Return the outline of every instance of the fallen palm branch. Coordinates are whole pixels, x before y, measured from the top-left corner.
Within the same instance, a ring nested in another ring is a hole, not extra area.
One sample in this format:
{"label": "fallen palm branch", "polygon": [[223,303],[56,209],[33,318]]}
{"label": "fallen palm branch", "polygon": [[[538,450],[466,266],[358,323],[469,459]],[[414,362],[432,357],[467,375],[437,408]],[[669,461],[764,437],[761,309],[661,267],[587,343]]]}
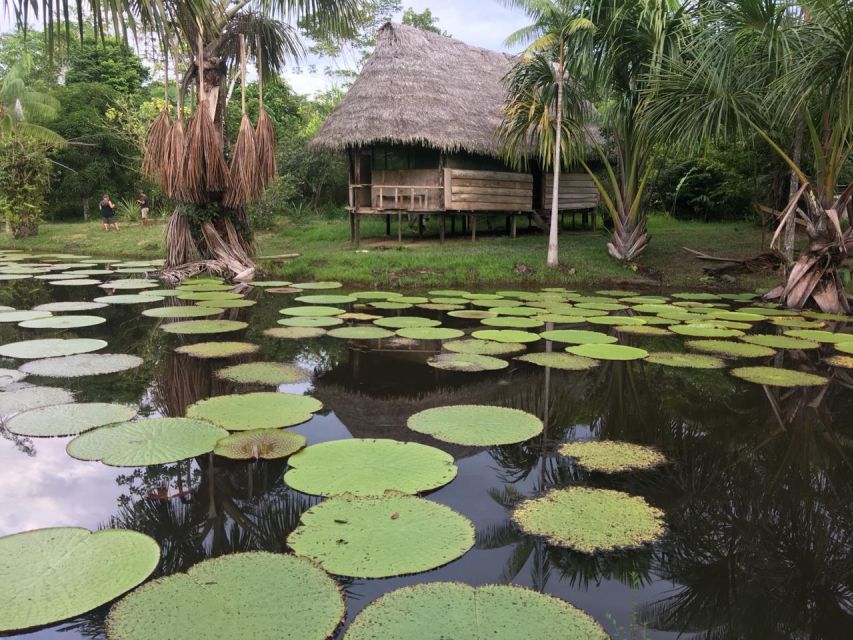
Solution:
{"label": "fallen palm branch", "polygon": [[708,266],[703,269],[707,272],[716,275],[720,275],[724,273],[753,273],[765,271],[775,271],[781,268],[785,263],[784,257],[777,250],[771,250],[749,258],[735,258],[710,255],[687,247],[682,248],[700,260],[719,263],[715,266]]}

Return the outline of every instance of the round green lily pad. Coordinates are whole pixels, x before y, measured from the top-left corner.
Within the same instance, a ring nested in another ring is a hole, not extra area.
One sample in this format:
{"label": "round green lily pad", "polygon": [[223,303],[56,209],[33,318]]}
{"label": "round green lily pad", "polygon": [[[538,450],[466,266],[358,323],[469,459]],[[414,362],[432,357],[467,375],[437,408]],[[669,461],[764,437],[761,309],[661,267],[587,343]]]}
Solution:
{"label": "round green lily pad", "polygon": [[344,327],[330,330],[328,333],[329,336],[341,339],[354,340],[375,340],[393,337],[395,334],[389,330],[378,327],[362,326],[356,326],[354,327]]}
{"label": "round green lily pad", "polygon": [[690,292],[686,293],[676,293],[672,294],[673,298],[690,301],[699,301],[720,300],[720,296],[712,293],[694,292]]}
{"label": "round green lily pad", "polygon": [[760,322],[766,320],[766,316],[758,314],[726,310],[715,310],[709,315],[714,318],[731,321],[752,323],[753,322]]}
{"label": "round green lily pad", "polygon": [[[33,276],[29,274],[18,274],[4,273],[0,275],[0,281],[12,281],[28,279],[32,278]],[[60,278],[54,278],[54,280],[58,280]]]}
{"label": "round green lily pad", "polygon": [[245,355],[256,353],[260,348],[258,345],[244,342],[205,342],[181,346],[174,349],[178,353],[202,359],[229,358],[239,355]]}
{"label": "round green lily pad", "polygon": [[542,497],[524,502],[513,512],[512,518],[523,531],[529,534],[544,537],[551,544],[590,554],[605,551],[637,547],[654,542],[664,534],[663,512],[647,504],[643,498],[616,491],[575,486],[551,491]]}
{"label": "round green lily pad", "polygon": [[178,291],[183,292],[197,293],[198,292],[211,292],[226,291],[230,292],[234,288],[232,285],[221,282],[211,282],[209,283],[185,283],[177,288]]}
{"label": "round green lily pad", "polygon": [[111,304],[151,304],[161,302],[164,298],[159,295],[154,295],[150,294],[120,294],[95,298],[93,302]]}
{"label": "round green lily pad", "polygon": [[236,299],[232,300],[201,301],[196,303],[197,306],[203,308],[230,309],[251,307],[257,304],[256,300],[240,299]]}
{"label": "round green lily pad", "polygon": [[731,370],[732,375],[741,379],[758,384],[770,386],[790,387],[821,386],[827,384],[829,380],[821,376],[800,371],[776,367],[744,367]]}
{"label": "round green lily pad", "polygon": [[520,410],[502,407],[478,405],[456,405],[430,409],[414,414],[408,419],[407,426],[412,430],[429,435],[442,441],[471,446],[488,446],[524,442],[543,432],[543,424],[536,416]]}
{"label": "round green lily pad", "polygon": [[542,332],[540,335],[543,339],[560,343],[575,344],[612,344],[618,341],[616,337],[600,332],[580,330],[555,330]]}
{"label": "round green lily pad", "polygon": [[403,310],[412,308],[414,306],[412,303],[400,302],[398,298],[394,298],[393,301],[379,301],[371,302],[370,305],[373,309],[382,310]]}
{"label": "round green lily pad", "polygon": [[791,337],[787,336],[754,334],[741,337],[740,339],[745,343],[763,346],[775,349],[792,350],[802,350],[817,349],[821,347],[820,343],[814,341]]}
{"label": "round green lily pad", "polygon": [[140,291],[140,295],[147,296],[154,296],[162,298],[176,297],[186,292],[184,292],[178,289],[150,289]]}
{"label": "round green lily pad", "polygon": [[524,331],[507,329],[508,330],[479,330],[472,333],[472,337],[479,340],[492,341],[504,343],[520,343],[522,344],[535,342],[541,339],[540,335],[533,333]]}
{"label": "round green lily pad", "polygon": [[58,330],[87,327],[99,325],[105,323],[106,319],[100,316],[82,315],[66,315],[64,316],[53,316],[39,319],[24,321],[17,325],[23,328],[38,329],[49,329]]}
{"label": "round green lily pad", "polygon": [[618,326],[614,327],[617,332],[625,334],[652,337],[661,337],[670,335],[673,333],[667,329],[660,327],[644,325],[630,326]]}
{"label": "round green lily pad", "polygon": [[504,360],[490,356],[478,354],[464,353],[448,353],[446,354],[439,354],[430,358],[426,363],[431,367],[442,370],[473,373],[478,372],[502,370],[508,367],[509,363]]}
{"label": "round green lily pad", "polygon": [[94,354],[90,353],[35,360],[29,361],[20,367],[21,371],[33,376],[59,378],[73,378],[109,374],[136,368],[143,364],[143,359],[133,355],[123,354]]}
{"label": "round green lily pad", "polygon": [[183,418],[151,418],[102,427],[83,433],[69,442],[66,448],[67,453],[76,460],[99,461],[110,466],[127,467],[136,467],[171,463],[211,452],[218,441],[228,435],[227,431],[207,422]]}
{"label": "round green lily pad", "polygon": [[347,295],[308,295],[295,298],[296,301],[304,304],[313,305],[330,305],[347,304],[356,302],[357,298]]}
{"label": "round green lily pad", "polygon": [[297,317],[289,317],[278,320],[279,325],[291,327],[324,328],[338,326],[344,324],[345,320],[339,317],[323,316],[319,317],[303,316]]}
{"label": "round green lily pad", "polygon": [[227,291],[202,291],[198,292],[191,292],[183,293],[177,297],[177,299],[187,301],[215,301],[239,299],[243,298],[244,296],[240,294]]}
{"label": "round green lily pad", "polygon": [[672,367],[700,369],[721,369],[726,367],[725,362],[719,358],[710,355],[676,352],[656,352],[649,354],[647,361],[654,364]]}
{"label": "round green lily pad", "polygon": [[792,329],[820,329],[826,326],[826,322],[815,320],[809,320],[799,317],[783,317],[777,317],[769,318],[770,323],[774,325]]}
{"label": "round green lily pad", "polygon": [[0,347],[0,356],[21,359],[30,359],[49,358],[88,353],[102,349],[108,345],[106,341],[95,339],[55,339],[31,340],[6,344]]}
{"label": "round green lily pad", "polygon": [[521,352],[525,350],[525,345],[518,343],[504,343],[484,340],[472,339],[467,339],[463,340],[451,341],[443,343],[443,349],[451,352],[481,355],[490,355],[494,356],[511,354]]}
{"label": "round green lily pad", "polygon": [[433,290],[427,292],[429,296],[444,297],[460,297],[464,298],[467,296],[472,295],[470,292],[462,290],[454,290],[447,289],[443,290]]}
{"label": "round green lily pad", "polygon": [[160,285],[155,281],[143,279],[117,279],[98,285],[102,288],[106,288],[118,290],[124,289],[128,290],[135,289],[149,289],[158,288]]}
{"label": "round green lily pad", "polygon": [[295,340],[317,338],[326,335],[326,330],[322,328],[312,327],[276,327],[264,330],[264,335],[274,338],[283,339],[290,339]]}
{"label": "round green lily pad", "polygon": [[9,431],[19,435],[33,437],[57,437],[77,435],[98,427],[131,420],[137,415],[137,409],[125,405],[102,403],[69,403],[35,408],[13,416],[6,424]]}
{"label": "round green lily pad", "polygon": [[627,361],[643,359],[649,355],[648,351],[639,348],[615,344],[584,344],[565,348],[567,352],[581,356],[600,360]]}
{"label": "round green lily pad", "polygon": [[238,331],[246,328],[249,325],[245,322],[229,320],[191,320],[167,324],[160,327],[163,331],[174,334],[193,335],[214,334]]}
{"label": "round green lily pad", "polygon": [[827,313],[811,310],[805,310],[801,315],[811,318],[833,322],[837,322],[848,323],[853,322],[853,316],[833,313]]}
{"label": "round green lily pad", "polygon": [[465,335],[463,331],[458,329],[437,327],[413,327],[399,329],[395,332],[398,336],[414,340],[448,340],[458,338]]}
{"label": "round green lily pad", "polygon": [[287,538],[288,545],[297,555],[311,559],[331,574],[364,578],[382,578],[423,572],[449,563],[466,553],[475,543],[475,528],[469,520],[446,506],[414,496],[389,493],[382,497],[364,497],[340,496],[330,498],[312,507],[301,516],[301,525]]}
{"label": "round green lily pad", "polygon": [[513,585],[487,585],[476,587],[451,582],[431,582],[402,588],[384,595],[360,612],[347,630],[343,640],[375,640],[379,638],[393,638],[397,640],[423,640],[427,629],[430,639],[478,640],[486,638],[497,640],[607,640],[609,636],[592,617],[559,598]]}
{"label": "round green lily pad", "polygon": [[14,369],[0,368],[0,389],[25,379],[27,374]]}
{"label": "round green lily pad", "polygon": [[27,321],[52,317],[52,313],[45,311],[29,311],[24,310],[20,311],[10,311],[0,312],[0,323],[17,323]]}
{"label": "round green lily pad", "polygon": [[462,305],[462,306],[467,305],[469,301],[465,298],[457,297],[435,297],[430,299],[430,302],[437,304]]}
{"label": "round green lily pad", "polygon": [[614,473],[644,469],[649,469],[666,463],[666,457],[654,448],[625,442],[611,441],[576,441],[563,444],[559,450],[561,455],[577,459],[579,466],[591,471],[606,473]]}
{"label": "round green lily pad", "polygon": [[836,350],[840,351],[840,352],[853,355],[853,342],[847,341],[849,342],[844,342],[836,343],[835,346]]}
{"label": "round green lily pad", "polygon": [[12,414],[46,406],[73,403],[75,399],[70,392],[59,388],[34,386],[0,393],[0,417],[6,417]]}
{"label": "round green lily pad", "polygon": [[522,355],[516,358],[518,360],[545,367],[563,370],[574,371],[578,371],[587,370],[596,367],[599,363],[594,359],[557,352],[541,352]]}
{"label": "round green lily pad", "polygon": [[380,319],[382,316],[367,313],[357,312],[350,312],[342,314],[337,318],[347,321],[364,322],[371,322]]}
{"label": "round green lily pad", "polygon": [[591,317],[586,320],[589,324],[611,326],[641,326],[646,324],[646,320],[639,316],[633,316],[615,315],[613,316],[603,316]]}
{"label": "round green lily pad", "polygon": [[0,597],[4,604],[0,613],[0,632],[15,631],[49,624],[80,615],[107,603],[140,584],[153,573],[160,560],[160,549],[156,541],[144,534],[129,530],[107,529],[93,533],[86,529],[69,527],[32,530],[0,538]]}
{"label": "round green lily pad", "polygon": [[584,324],[588,319],[584,316],[565,315],[561,314],[545,313],[533,317],[546,323],[557,324]]}
{"label": "round green lily pad", "polygon": [[107,304],[95,302],[77,301],[72,302],[55,302],[39,305],[33,308],[33,311],[39,311],[55,313],[68,312],[77,312],[90,311],[104,308],[108,306]]}
{"label": "round green lily pad", "polygon": [[255,460],[264,459],[268,460],[285,458],[292,455],[306,446],[308,440],[300,434],[281,429],[264,429],[234,433],[220,440],[214,449],[215,454],[226,458],[242,460]]}
{"label": "round green lily pad", "polygon": [[192,318],[207,317],[220,314],[225,310],[221,308],[205,307],[192,305],[190,306],[178,306],[160,307],[143,310],[141,314],[148,317],[169,319],[178,318]]}
{"label": "round green lily pad", "polygon": [[312,317],[335,316],[342,314],[346,310],[335,307],[327,306],[302,306],[298,307],[291,307],[280,309],[280,313],[284,315],[300,317]]}
{"label": "round green lily pad", "polygon": [[715,326],[711,324],[698,323],[696,324],[686,324],[672,325],[669,327],[670,331],[684,336],[704,338],[718,338],[739,337],[744,335],[744,332],[736,329],[728,329]]}
{"label": "round green lily pad", "polygon": [[288,640],[325,640],[333,635],[344,616],[345,606],[338,584],[322,570],[306,559],[279,553],[253,552],[227,555],[197,563],[186,573],[178,573],[151,582],[136,590],[113,607],[106,621],[107,637],[111,640],[141,640],[202,637],[208,640],[234,640],[241,638]]}
{"label": "round green lily pad", "polygon": [[292,283],[288,281],[278,280],[269,280],[267,281],[254,281],[250,283],[252,287],[267,288],[275,288],[288,287],[292,285]]}
{"label": "round green lily pad", "polygon": [[322,281],[318,282],[294,283],[290,284],[294,288],[302,290],[323,290],[340,288],[344,285],[338,282],[328,281]]}
{"label": "round green lily pad", "polygon": [[457,476],[457,469],[452,456],[436,448],[422,444],[385,439],[350,439],[326,442],[310,446],[289,460],[290,470],[283,476],[287,485],[300,492],[312,495],[329,496],[348,494],[359,497],[384,495],[387,491],[414,494],[432,490],[447,484]]}
{"label": "round green lily pad", "polygon": [[742,357],[747,358],[763,358],[773,356],[777,351],[768,347],[732,341],[716,340],[696,340],[694,341],[688,341],[684,344],[689,348],[708,353],[736,358]]}
{"label": "round green lily pad", "polygon": [[207,421],[231,431],[241,431],[287,427],[303,423],[311,419],[314,413],[322,409],[322,403],[313,397],[286,393],[264,392],[253,393],[217,396],[202,400],[190,406],[187,410],[187,417]]}
{"label": "round green lily pad", "polygon": [[254,362],[235,365],[215,372],[218,377],[237,383],[270,385],[293,384],[305,381],[311,377],[306,371],[293,365],[275,362]]}
{"label": "round green lily pad", "polygon": [[465,309],[463,305],[444,304],[432,303],[424,303],[416,305],[418,308],[435,311],[442,311],[446,312]]}
{"label": "round green lily pad", "polygon": [[489,311],[498,315],[517,317],[527,317],[539,314],[542,310],[538,308],[523,306],[502,306],[500,307],[493,307],[489,308]]}
{"label": "round green lily pad", "polygon": [[500,316],[492,318],[483,318],[480,323],[486,326],[507,328],[524,329],[537,328],[544,325],[544,321],[540,319],[531,317],[521,317]]}
{"label": "round green lily pad", "polygon": [[429,318],[416,316],[396,316],[394,317],[380,318],[373,321],[376,326],[395,329],[410,328],[437,327],[441,325],[440,321]]}
{"label": "round green lily pad", "polygon": [[49,281],[49,284],[56,286],[66,286],[70,287],[77,286],[92,286],[101,284],[100,280],[89,278],[81,278],[77,279],[56,279]]}
{"label": "round green lily pad", "polygon": [[853,341],[853,333],[835,333],[827,331],[803,329],[805,330],[791,330],[784,332],[787,336],[824,343],[836,344]]}
{"label": "round green lily pad", "polygon": [[480,320],[488,318],[494,318],[498,315],[488,311],[478,310],[459,310],[457,311],[452,311],[448,312],[448,316],[461,319],[469,319]]}

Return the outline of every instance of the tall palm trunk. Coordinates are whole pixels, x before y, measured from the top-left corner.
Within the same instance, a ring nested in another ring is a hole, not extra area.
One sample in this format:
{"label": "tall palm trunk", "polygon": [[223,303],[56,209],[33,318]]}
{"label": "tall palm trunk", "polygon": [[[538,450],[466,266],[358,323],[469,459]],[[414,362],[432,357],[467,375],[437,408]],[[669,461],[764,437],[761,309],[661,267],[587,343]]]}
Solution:
{"label": "tall palm trunk", "polygon": [[563,93],[564,85],[563,81],[564,69],[564,48],[561,42],[560,49],[560,56],[557,71],[557,96],[556,119],[556,129],[553,166],[553,180],[551,214],[549,233],[549,240],[547,258],[547,266],[552,267],[558,266],[559,260],[558,244],[559,222],[559,186],[561,167],[561,150],[563,103]]}

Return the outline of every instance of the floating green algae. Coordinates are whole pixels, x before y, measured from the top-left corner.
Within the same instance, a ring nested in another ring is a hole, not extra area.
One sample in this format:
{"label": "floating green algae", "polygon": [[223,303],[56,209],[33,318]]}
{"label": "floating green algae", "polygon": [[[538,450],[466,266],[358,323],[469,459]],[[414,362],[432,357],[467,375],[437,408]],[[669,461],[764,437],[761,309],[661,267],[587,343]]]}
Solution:
{"label": "floating green algae", "polygon": [[776,367],[744,367],[731,370],[732,375],[741,379],[758,384],[770,386],[790,387],[821,386],[827,384],[829,380],[821,376],[800,371]]}
{"label": "floating green algae", "polygon": [[151,537],[134,531],[114,529],[106,529],[93,533],[86,529],[66,527],[33,530],[0,538],[0,597],[4,605],[0,611],[0,632],[9,632],[45,625],[78,616],[109,602],[140,584],[153,573],[160,560],[160,547]]}
{"label": "floating green algae", "polygon": [[131,593],[112,608],[106,621],[108,640],[141,640],[202,637],[211,640],[247,638],[287,640],[325,640],[331,636],[344,617],[345,605],[339,586],[333,579],[309,560],[282,553],[254,552],[231,554],[203,561],[190,568],[187,573],[176,573],[149,583]]}
{"label": "floating green algae", "polygon": [[385,439],[348,439],[320,443],[303,450],[289,461],[290,468],[284,476],[286,484],[296,490],[311,495],[330,496],[347,494],[360,497],[369,496],[383,496],[388,490],[412,495],[435,489],[451,482],[457,476],[457,469],[452,456],[438,449],[423,444]]}
{"label": "floating green algae", "polygon": [[382,578],[423,572],[446,564],[466,553],[475,543],[475,528],[468,519],[446,506],[414,496],[390,493],[380,497],[335,496],[319,503],[302,514],[300,526],[288,536],[287,543],[296,555],[311,559],[331,574],[363,578]]}
{"label": "floating green algae", "polygon": [[613,441],[574,441],[562,445],[559,450],[560,454],[569,457],[575,458],[580,466],[590,471],[605,473],[615,473],[638,470],[649,469],[667,463],[666,457],[654,448],[625,442]]}
{"label": "floating green algae", "polygon": [[571,371],[581,371],[590,369],[598,366],[598,362],[592,359],[560,352],[539,352],[520,356],[514,359],[521,361],[545,367]]}
{"label": "floating green algae", "polygon": [[643,498],[616,491],[575,486],[562,489],[555,489],[539,498],[524,502],[513,512],[512,519],[525,533],[543,537],[552,545],[570,548],[583,553],[595,553],[626,548],[632,548],[655,542],[664,534],[663,512],[647,504]]}
{"label": "floating green algae", "polygon": [[230,431],[243,431],[286,427],[301,424],[311,419],[314,413],[322,409],[322,402],[309,396],[284,393],[266,392],[216,396],[196,402],[187,409],[187,417],[207,421]]}
{"label": "floating green algae", "polygon": [[9,419],[6,425],[10,432],[19,435],[31,437],[60,437],[77,435],[89,430],[111,424],[132,420],[137,414],[137,409],[126,405],[103,403],[69,403],[39,407],[18,414]]}
{"label": "floating green algae", "polygon": [[180,346],[174,350],[178,353],[202,359],[229,358],[239,355],[245,355],[256,353],[260,349],[259,345],[243,342],[235,342],[206,342]]}
{"label": "floating green algae", "polygon": [[504,444],[512,444],[529,440],[542,432],[543,426],[541,420],[532,414],[515,409],[482,405],[455,405],[430,409],[412,415],[407,422],[407,426],[412,430],[429,435],[439,440],[456,444],[475,446],[488,446]]}
{"label": "floating green algae", "polygon": [[375,640],[379,638],[393,638],[397,640],[423,640],[427,629],[431,639],[476,640],[487,638],[491,640],[555,640],[607,640],[608,636],[602,628],[592,617],[559,598],[513,585],[487,585],[476,587],[450,582],[431,582],[401,588],[381,596],[358,614],[347,630],[343,640]]}
{"label": "floating green algae", "polygon": [[308,440],[302,435],[282,429],[261,429],[234,433],[218,441],[214,449],[214,454],[231,459],[244,460],[271,460],[285,458],[292,455],[305,447]]}
{"label": "floating green algae", "polygon": [[509,363],[504,360],[490,356],[478,354],[466,353],[448,353],[446,354],[439,354],[430,358],[427,362],[428,366],[442,370],[474,373],[478,372],[502,370],[508,367]]}

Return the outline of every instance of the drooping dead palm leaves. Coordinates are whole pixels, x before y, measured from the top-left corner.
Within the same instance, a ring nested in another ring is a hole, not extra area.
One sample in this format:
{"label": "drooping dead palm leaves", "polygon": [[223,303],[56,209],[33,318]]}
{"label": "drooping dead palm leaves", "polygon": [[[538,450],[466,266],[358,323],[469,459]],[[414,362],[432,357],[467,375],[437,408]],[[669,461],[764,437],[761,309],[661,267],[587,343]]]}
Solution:
{"label": "drooping dead palm leaves", "polygon": [[245,79],[246,53],[245,38],[241,34],[241,85],[242,117],[237,140],[233,153],[230,169],[230,188],[225,197],[224,203],[226,207],[236,209],[246,203],[254,201],[260,193],[262,188],[260,184],[254,129],[246,111],[246,92]]}
{"label": "drooping dead palm leaves", "polygon": [[259,113],[257,127],[255,131],[255,142],[257,157],[259,192],[277,176],[275,152],[276,146],[274,126],[263,105],[263,69],[261,55],[262,48],[258,45],[259,93]]}
{"label": "drooping dead palm leaves", "polygon": [[165,153],[171,129],[169,113],[170,101],[169,102],[168,55],[164,46],[165,60],[164,93],[165,104],[162,111],[152,123],[147,132],[146,136],[141,169],[143,175],[153,181],[158,182],[162,181],[162,172],[165,160]]}

